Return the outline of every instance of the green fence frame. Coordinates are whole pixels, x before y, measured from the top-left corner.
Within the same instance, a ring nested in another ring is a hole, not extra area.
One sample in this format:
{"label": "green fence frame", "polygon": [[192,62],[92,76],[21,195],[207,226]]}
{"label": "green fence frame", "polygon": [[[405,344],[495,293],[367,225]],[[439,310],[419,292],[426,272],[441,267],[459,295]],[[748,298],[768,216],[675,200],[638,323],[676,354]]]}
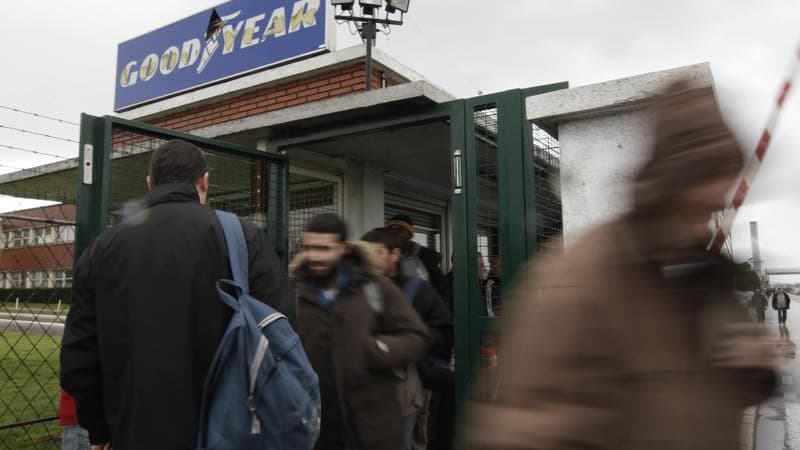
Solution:
{"label": "green fence frame", "polygon": [[[144,123],[111,116],[97,117],[82,113],[81,120],[80,145],[77,197],[75,255],[75,262],[91,242],[105,228],[109,201],[112,145],[112,134],[114,129],[120,129],[155,138],[168,139],[181,139],[206,149],[234,155],[259,158],[266,164],[262,190],[265,200],[270,200],[270,189],[276,189],[274,198],[278,200],[278,205],[270,204],[266,201],[267,223],[281,224],[277,227],[268,227],[267,232],[279,255],[283,258],[287,256],[288,198],[288,160],[283,156],[238,145],[216,139],[209,139]],[[84,176],[87,171],[91,173],[91,183],[84,182]]]}

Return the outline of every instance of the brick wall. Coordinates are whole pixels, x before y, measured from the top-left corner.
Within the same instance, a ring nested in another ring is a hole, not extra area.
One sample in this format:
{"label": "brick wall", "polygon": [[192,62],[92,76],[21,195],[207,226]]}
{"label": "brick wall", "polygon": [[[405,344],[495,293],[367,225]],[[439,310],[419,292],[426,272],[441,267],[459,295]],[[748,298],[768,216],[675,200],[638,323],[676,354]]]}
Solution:
{"label": "brick wall", "polygon": [[[247,117],[275,111],[299,105],[352,94],[365,91],[365,73],[363,64],[360,63],[341,68],[263,88],[259,88],[240,95],[223,99],[162,116],[148,119],[147,123],[179,131],[187,131],[219,124]],[[372,89],[380,89],[381,73],[380,69],[373,69]],[[396,76],[387,75],[387,86],[396,85],[406,81]]]}

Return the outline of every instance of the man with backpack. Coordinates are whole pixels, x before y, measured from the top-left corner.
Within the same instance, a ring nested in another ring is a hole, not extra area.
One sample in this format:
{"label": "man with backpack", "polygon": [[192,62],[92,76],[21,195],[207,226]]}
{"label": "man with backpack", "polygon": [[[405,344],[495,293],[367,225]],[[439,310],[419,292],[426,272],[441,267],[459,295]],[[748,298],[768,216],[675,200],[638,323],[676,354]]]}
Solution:
{"label": "man with backpack", "polygon": [[[232,314],[231,309],[219,299],[216,287],[218,280],[231,277],[225,241],[221,225],[213,210],[204,207],[209,189],[208,166],[200,149],[184,141],[174,140],[161,145],[153,152],[144,207],[98,237],[81,256],[74,269],[73,302],[66,322],[61,351],[61,384],[76,399],[79,424],[88,430],[91,444],[97,448],[132,449],[187,449],[196,448],[203,387],[211,364]],[[294,296],[286,274],[264,231],[241,219],[248,255],[249,291],[252,296],[265,301],[290,318],[294,316]]]}
{"label": "man with backpack", "polygon": [[321,450],[400,450],[403,442],[402,419],[396,388],[406,369],[424,351],[428,337],[428,331],[400,290],[388,279],[383,276],[381,266],[365,243],[347,241],[347,228],[341,218],[333,214],[322,214],[308,222],[302,241],[303,250],[291,264],[290,270],[296,283],[298,332],[306,352],[319,378],[322,403],[322,430],[316,449]]}
{"label": "man with backpack", "polygon": [[418,431],[427,431],[427,421],[418,421],[419,416],[427,417],[430,390],[437,390],[444,385],[445,389],[453,386],[446,381],[450,376],[449,364],[453,343],[453,327],[452,318],[445,304],[431,283],[416,277],[409,277],[402,273],[400,266],[403,240],[397,232],[389,228],[377,228],[364,235],[363,240],[370,243],[375,254],[379,257],[384,275],[390,278],[403,292],[407,300],[414,308],[427,327],[430,334],[428,350],[416,363],[407,369],[408,379],[400,385],[399,394],[404,417],[405,430],[405,449],[410,450],[417,445],[426,445],[424,433],[414,433],[416,423]]}

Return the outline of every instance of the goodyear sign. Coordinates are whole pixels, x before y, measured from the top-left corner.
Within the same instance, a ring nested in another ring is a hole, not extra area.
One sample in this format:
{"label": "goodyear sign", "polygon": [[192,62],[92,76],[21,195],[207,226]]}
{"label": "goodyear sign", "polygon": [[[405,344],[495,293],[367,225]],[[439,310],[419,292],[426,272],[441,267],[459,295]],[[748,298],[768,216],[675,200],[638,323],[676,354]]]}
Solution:
{"label": "goodyear sign", "polygon": [[233,0],[118,45],[115,98],[115,111],[120,111],[143,103],[309,55],[326,51],[331,47],[327,40],[328,24],[326,8],[322,0]]}

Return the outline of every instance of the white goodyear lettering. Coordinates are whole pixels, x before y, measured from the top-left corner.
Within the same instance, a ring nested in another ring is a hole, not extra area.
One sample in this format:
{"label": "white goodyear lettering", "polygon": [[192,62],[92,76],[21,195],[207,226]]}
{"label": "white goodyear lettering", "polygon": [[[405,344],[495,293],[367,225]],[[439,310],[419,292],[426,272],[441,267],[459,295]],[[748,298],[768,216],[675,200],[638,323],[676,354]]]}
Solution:
{"label": "white goodyear lettering", "polygon": [[239,21],[235,28],[229,24],[224,25],[223,30],[223,37],[224,45],[222,54],[225,55],[230,53],[234,50],[235,43],[242,29],[245,22]]}
{"label": "white goodyear lettering", "polygon": [[176,68],[178,64],[180,50],[175,46],[171,46],[162,54],[160,67],[159,70],[162,75],[169,75]]}
{"label": "white goodyear lettering", "polygon": [[153,53],[148,55],[143,61],[141,67],[139,71],[139,78],[144,82],[148,81],[154,77],[158,69],[159,63],[159,56]]}
{"label": "white goodyear lettering", "polygon": [[261,20],[265,19],[266,15],[264,14],[260,14],[253,17],[248,18],[245,22],[244,28],[244,33],[242,38],[241,47],[242,49],[250,47],[259,43],[259,39],[260,38],[253,36],[261,30],[256,24]]}
{"label": "white goodyear lettering", "polygon": [[[236,41],[241,37],[239,48],[243,49],[267,42],[270,37],[279,38],[306,28],[317,26],[317,18],[321,5],[321,0],[299,0],[293,3],[292,13],[288,22],[285,7],[278,7],[273,10],[260,36],[261,28],[258,24],[266,18],[266,14],[262,13],[239,22],[234,26],[229,23],[223,26],[223,56],[232,53],[236,47]],[[174,45],[167,48],[160,56],[154,53],[149,54],[142,60],[140,66],[138,61],[131,61],[126,64],[120,74],[119,80],[121,87],[130,87],[140,82],[147,82],[154,78],[157,73],[167,77],[177,69],[181,70],[195,65],[200,57],[202,46],[201,39],[195,38],[184,41],[180,48]]]}
{"label": "white goodyear lettering", "polygon": [[195,38],[187,41],[183,44],[181,52],[181,60],[178,68],[181,69],[194,65],[199,57],[201,48],[201,43],[199,39]]}
{"label": "white goodyear lettering", "polygon": [[265,42],[269,36],[280,37],[286,35],[286,12],[284,7],[279,7],[273,11],[261,38],[261,42]]}
{"label": "white goodyear lettering", "polygon": [[136,84],[138,77],[138,71],[134,70],[137,64],[137,61],[131,61],[126,64],[121,73],[120,78],[120,86],[125,87],[132,86]]}
{"label": "white goodyear lettering", "polygon": [[320,0],[301,0],[294,3],[291,19],[291,23],[289,29],[289,33],[295,32],[303,28],[312,27],[316,25],[316,15],[320,8]]}

